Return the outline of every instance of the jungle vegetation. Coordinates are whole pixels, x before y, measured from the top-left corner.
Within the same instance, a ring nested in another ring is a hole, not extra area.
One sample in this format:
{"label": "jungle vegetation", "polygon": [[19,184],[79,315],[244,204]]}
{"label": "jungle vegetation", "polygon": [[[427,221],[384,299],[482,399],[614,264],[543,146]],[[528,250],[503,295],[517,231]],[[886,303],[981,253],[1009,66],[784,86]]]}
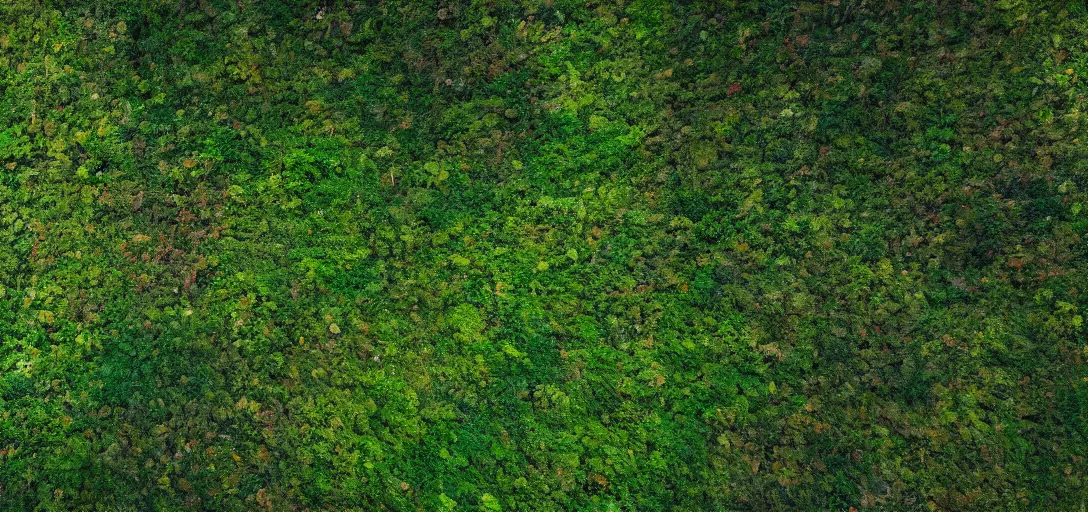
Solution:
{"label": "jungle vegetation", "polygon": [[475,0],[471,1],[347,0],[6,0],[0,4],[0,510],[289,510],[1084,511],[1088,478],[1088,295],[1088,86],[1088,12],[1083,1],[991,0]]}

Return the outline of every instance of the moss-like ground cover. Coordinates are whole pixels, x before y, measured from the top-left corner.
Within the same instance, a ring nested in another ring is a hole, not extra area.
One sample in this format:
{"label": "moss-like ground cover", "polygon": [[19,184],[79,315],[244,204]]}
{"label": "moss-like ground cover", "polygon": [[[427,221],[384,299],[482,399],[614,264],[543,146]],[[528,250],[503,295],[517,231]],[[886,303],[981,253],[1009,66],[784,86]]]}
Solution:
{"label": "moss-like ground cover", "polygon": [[1088,303],[1088,129],[1088,13],[1083,2],[806,0],[782,1],[531,0],[511,1],[8,0],[0,4],[0,510],[792,510],[839,511],[1084,510],[1088,482],[1088,355],[1084,316]]}

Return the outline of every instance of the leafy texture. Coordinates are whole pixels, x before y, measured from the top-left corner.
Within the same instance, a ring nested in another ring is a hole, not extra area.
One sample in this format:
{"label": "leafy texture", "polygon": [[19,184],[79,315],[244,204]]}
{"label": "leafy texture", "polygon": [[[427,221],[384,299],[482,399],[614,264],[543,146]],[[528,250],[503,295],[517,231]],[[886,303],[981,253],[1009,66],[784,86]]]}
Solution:
{"label": "leafy texture", "polygon": [[1088,379],[1085,317],[1088,156],[1084,152],[1088,26],[1084,2],[685,1],[296,2],[243,0],[11,1],[0,6],[0,510],[1081,510],[1088,485]]}

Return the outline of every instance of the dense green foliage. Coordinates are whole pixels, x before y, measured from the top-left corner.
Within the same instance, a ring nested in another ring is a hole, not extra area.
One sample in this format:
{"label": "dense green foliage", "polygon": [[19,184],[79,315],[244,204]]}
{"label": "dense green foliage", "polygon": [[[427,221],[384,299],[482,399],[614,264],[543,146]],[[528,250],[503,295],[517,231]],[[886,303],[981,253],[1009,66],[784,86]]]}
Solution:
{"label": "dense green foliage", "polygon": [[1088,15],[1083,3],[998,0],[953,2],[557,0],[447,2],[198,0],[80,1],[8,0],[0,9],[0,510],[1083,510],[1088,486],[1088,349],[1083,318],[1088,288],[1086,110]]}

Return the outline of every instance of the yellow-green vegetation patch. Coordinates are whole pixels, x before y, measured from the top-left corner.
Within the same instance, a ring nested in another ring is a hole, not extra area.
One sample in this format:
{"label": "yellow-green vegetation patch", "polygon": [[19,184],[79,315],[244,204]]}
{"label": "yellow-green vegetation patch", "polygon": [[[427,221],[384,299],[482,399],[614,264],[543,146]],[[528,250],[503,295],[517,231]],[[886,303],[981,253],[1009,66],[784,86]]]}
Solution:
{"label": "yellow-green vegetation patch", "polygon": [[1077,511],[1088,500],[1088,354],[1084,318],[1088,300],[1087,132],[1088,12],[1082,2],[976,1],[494,0],[490,1],[10,0],[0,3],[0,510],[296,510]]}

